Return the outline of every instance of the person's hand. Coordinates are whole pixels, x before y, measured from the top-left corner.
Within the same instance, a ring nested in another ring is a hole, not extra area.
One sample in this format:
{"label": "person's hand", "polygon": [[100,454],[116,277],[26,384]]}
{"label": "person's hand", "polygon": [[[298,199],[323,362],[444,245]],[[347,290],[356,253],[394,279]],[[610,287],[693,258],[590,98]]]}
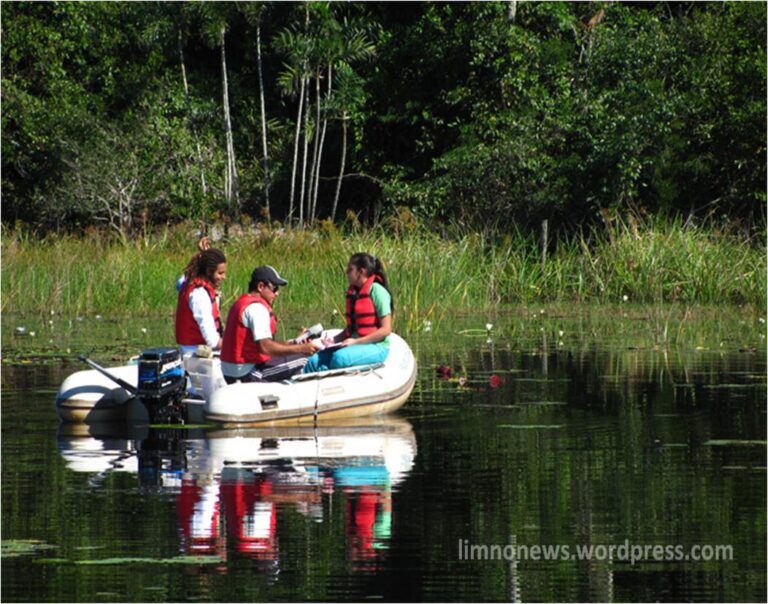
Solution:
{"label": "person's hand", "polygon": [[207,236],[203,236],[198,242],[197,246],[200,252],[201,251],[202,252],[207,250],[211,248],[210,240]]}
{"label": "person's hand", "polygon": [[351,338],[349,338],[344,339],[341,343],[341,345],[347,346],[349,345],[353,345],[357,343],[357,339],[349,337]]}
{"label": "person's hand", "polygon": [[312,339],[307,342],[311,345],[313,349],[313,353],[324,349],[327,344],[325,344],[318,339]]}
{"label": "person's hand", "polygon": [[300,349],[301,353],[310,356],[316,353],[321,348],[318,348],[316,340],[311,340],[304,343],[300,344]]}

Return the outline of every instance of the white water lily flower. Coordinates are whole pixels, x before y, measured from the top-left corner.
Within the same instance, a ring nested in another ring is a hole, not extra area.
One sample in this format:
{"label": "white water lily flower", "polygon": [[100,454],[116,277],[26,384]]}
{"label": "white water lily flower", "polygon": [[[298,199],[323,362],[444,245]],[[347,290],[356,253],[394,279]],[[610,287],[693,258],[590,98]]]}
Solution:
{"label": "white water lily flower", "polygon": [[622,298],[623,302],[627,302],[629,300],[628,295],[624,294]]}
{"label": "white water lily flower", "polygon": [[145,334],[147,333],[147,329],[143,327],[142,326],[141,331],[144,335]]}
{"label": "white water lily flower", "polygon": [[765,324],[763,323],[767,323],[766,322],[765,318],[761,317],[759,317],[758,320],[759,322]]}
{"label": "white water lily flower", "polygon": [[489,331],[493,328],[493,324],[489,323],[486,323],[485,326],[486,330]]}
{"label": "white water lily flower", "polygon": [[562,330],[561,329],[558,333],[560,338],[561,337],[564,335],[564,331]]}

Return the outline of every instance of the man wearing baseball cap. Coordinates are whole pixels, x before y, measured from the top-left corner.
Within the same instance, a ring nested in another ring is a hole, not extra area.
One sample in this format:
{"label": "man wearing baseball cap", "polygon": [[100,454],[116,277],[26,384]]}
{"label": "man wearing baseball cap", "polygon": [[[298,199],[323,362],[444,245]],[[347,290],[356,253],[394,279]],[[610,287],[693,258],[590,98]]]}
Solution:
{"label": "man wearing baseball cap", "polygon": [[277,320],[272,309],[280,287],[288,284],[271,265],[263,265],[254,269],[248,287],[248,293],[241,296],[231,308],[228,315],[221,353],[222,371],[227,383],[279,381],[301,372],[308,358],[318,350],[311,340],[303,343],[293,343],[275,340]]}

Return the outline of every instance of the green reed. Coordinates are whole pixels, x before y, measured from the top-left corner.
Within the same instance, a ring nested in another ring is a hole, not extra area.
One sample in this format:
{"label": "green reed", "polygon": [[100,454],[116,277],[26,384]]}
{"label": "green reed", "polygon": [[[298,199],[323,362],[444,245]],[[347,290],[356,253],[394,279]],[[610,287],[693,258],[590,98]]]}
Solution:
{"label": "green reed", "polygon": [[[688,225],[679,220],[654,218],[643,221],[616,221],[601,231],[567,237],[552,243],[543,263],[537,235],[517,232],[486,234],[454,232],[450,237],[430,229],[350,228],[343,232],[327,222],[312,230],[272,228],[238,230],[218,244],[228,256],[228,276],[221,292],[226,309],[246,287],[254,265],[273,264],[290,282],[280,295],[281,312],[310,314],[343,313],[346,262],[351,253],[367,250],[383,260],[393,290],[398,318],[410,327],[472,309],[493,310],[509,304],[543,302],[746,304],[766,308],[766,259],[764,246],[734,233]],[[18,313],[109,314],[136,316],[172,316],[176,301],[175,281],[195,250],[196,236],[188,224],[123,243],[115,242],[103,233],[35,239],[18,230],[4,229],[2,240],[2,311]]]}

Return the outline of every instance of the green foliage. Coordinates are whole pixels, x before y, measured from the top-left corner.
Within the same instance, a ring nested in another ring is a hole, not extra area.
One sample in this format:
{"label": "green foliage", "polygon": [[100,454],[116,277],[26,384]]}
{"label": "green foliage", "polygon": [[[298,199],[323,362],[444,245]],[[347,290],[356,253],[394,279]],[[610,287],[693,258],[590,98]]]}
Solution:
{"label": "green foliage", "polygon": [[[384,227],[370,230],[349,225],[346,233],[327,222],[319,230],[254,228],[231,229],[229,241],[220,244],[228,258],[228,275],[223,287],[223,305],[227,309],[244,290],[254,265],[275,264],[291,283],[279,299],[281,313],[330,319],[335,308],[337,317],[343,314],[344,269],[350,254],[365,250],[382,259],[392,285],[400,328],[411,328],[426,319],[438,321],[461,308],[494,310],[507,305],[545,300],[566,302],[744,304],[766,308],[766,277],[764,253],[738,232],[702,228],[676,220],[613,221],[602,232],[561,240],[543,263],[537,238],[520,231],[502,236],[482,235],[455,227],[447,238],[418,220],[415,215],[403,207]],[[113,313],[141,316],[152,315],[172,316],[176,301],[174,283],[191,255],[191,226],[112,244],[101,231],[91,231],[87,237],[50,237],[38,242],[20,230],[5,230],[2,239],[2,312]]]}
{"label": "green foliage", "polygon": [[[221,102],[220,33],[224,29],[234,143],[243,211],[260,220],[265,186],[256,50],[256,27],[261,31],[273,217],[287,215],[300,79],[309,76],[315,104],[315,81],[321,82],[320,112],[305,111],[308,135],[328,129],[320,164],[318,219],[333,215],[340,183],[339,217],[348,210],[371,222],[405,205],[420,216],[459,221],[484,230],[508,222],[531,231],[546,217],[555,232],[570,232],[599,223],[603,210],[677,214],[701,220],[710,215],[742,223],[759,233],[765,224],[766,5],[762,3],[608,3],[520,2],[513,13],[505,2],[377,4],[299,3],[9,3],[2,12],[2,151],[4,224],[19,220],[42,230],[80,229],[105,221],[107,207],[119,206],[120,172],[133,167],[141,173],[133,193],[150,226],[187,219],[207,221],[224,209],[225,135]],[[134,217],[117,230],[124,238],[139,228]],[[337,183],[344,153],[346,178]]]}

